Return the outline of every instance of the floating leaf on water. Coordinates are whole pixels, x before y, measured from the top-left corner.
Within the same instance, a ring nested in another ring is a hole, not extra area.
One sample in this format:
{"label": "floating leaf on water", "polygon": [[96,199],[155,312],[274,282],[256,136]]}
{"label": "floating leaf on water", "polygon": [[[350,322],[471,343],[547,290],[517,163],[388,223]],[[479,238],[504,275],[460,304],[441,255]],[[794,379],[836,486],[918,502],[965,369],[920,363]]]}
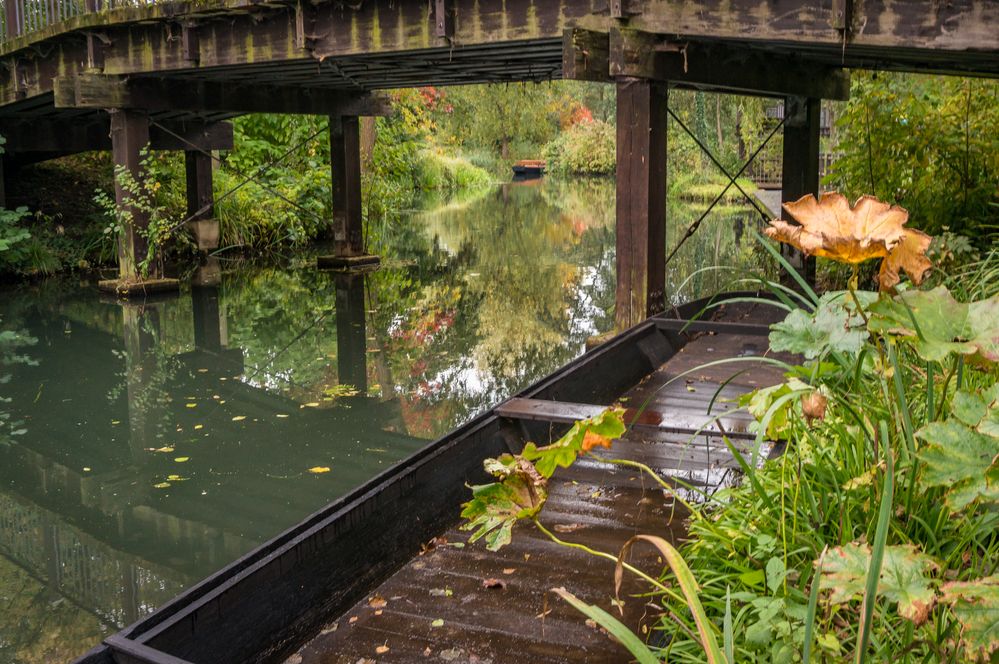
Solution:
{"label": "floating leaf on water", "polygon": [[159,489],[168,488],[172,485],[168,482],[159,482],[161,483],[154,484],[153,487]]}
{"label": "floating leaf on water", "polygon": [[193,408],[197,407],[197,404],[195,403],[187,403],[186,406],[188,408]]}
{"label": "floating leaf on water", "polygon": [[184,463],[188,461],[189,461],[189,457],[183,456],[181,457],[177,457],[173,460],[178,463]]}
{"label": "floating leaf on water", "polygon": [[320,474],[330,472],[330,467],[322,466],[316,466],[308,469],[309,472],[315,474]]}
{"label": "floating leaf on water", "polygon": [[242,421],[246,419],[246,416],[240,415],[230,418],[235,422]]}
{"label": "floating leaf on water", "polygon": [[198,368],[197,371],[199,373],[207,373],[209,369],[205,368]]}
{"label": "floating leaf on water", "polygon": [[157,448],[153,450],[154,452],[165,453],[169,453],[174,451],[176,449],[172,446],[165,446],[163,447]]}
{"label": "floating leaf on water", "polygon": [[203,428],[203,425],[201,424],[197,424],[193,426],[194,430],[199,430]]}
{"label": "floating leaf on water", "polygon": [[287,418],[290,416],[287,414],[283,413],[280,413],[276,414],[277,419],[278,418]]}
{"label": "floating leaf on water", "polygon": [[83,467],[83,471],[86,472],[90,472],[91,470],[91,468],[89,467]]}
{"label": "floating leaf on water", "polygon": [[185,478],[184,478],[179,475],[175,474],[172,474],[167,476],[167,480],[172,481],[184,481]]}
{"label": "floating leaf on water", "polygon": [[120,421],[118,420],[111,420],[111,424],[114,425],[119,425],[120,423]]}
{"label": "floating leaf on water", "polygon": [[300,405],[300,408],[315,408],[321,405],[317,402],[309,402]]}

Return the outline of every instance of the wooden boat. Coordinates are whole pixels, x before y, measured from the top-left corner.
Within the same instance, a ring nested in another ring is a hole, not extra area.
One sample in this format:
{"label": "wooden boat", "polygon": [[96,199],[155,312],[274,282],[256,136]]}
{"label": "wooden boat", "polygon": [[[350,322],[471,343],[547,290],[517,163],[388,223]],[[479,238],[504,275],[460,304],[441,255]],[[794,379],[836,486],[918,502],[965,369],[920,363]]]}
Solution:
{"label": "wooden boat", "polygon": [[[468,485],[489,481],[482,468],[482,459],[521,447],[526,439],[545,442],[573,420],[599,411],[628,393],[642,414],[635,426],[652,432],[663,445],[709,470],[711,449],[725,449],[719,434],[749,443],[748,416],[735,414],[715,420],[707,415],[718,397],[712,386],[733,390],[727,379],[736,369],[700,375],[709,387],[696,393],[688,381],[670,381],[659,369],[664,366],[693,367],[714,359],[766,352],[767,324],[781,317],[778,309],[763,305],[727,305],[720,320],[688,320],[704,310],[709,301],[701,300],[648,320],[619,335],[433,443],[193,587],[142,620],[109,637],[78,661],[82,664],[134,663],[164,664],[295,661],[357,662],[356,650],[374,658],[379,631],[336,621],[348,612],[366,610],[365,620],[384,613],[371,599],[385,583],[386,593],[404,593],[416,586],[407,575],[426,573],[428,542],[437,542],[458,524],[459,505],[469,498]],[[432,647],[411,625],[431,626],[432,614],[420,614],[419,605],[427,591],[417,589],[404,616],[413,647]],[[479,626],[459,627],[463,636],[493,638],[508,629],[483,609]],[[574,562],[552,560],[539,572],[587,582]],[[449,557],[437,566],[484,565],[488,558],[443,546]],[[621,661],[621,653],[584,643],[585,661]],[[580,655],[539,650],[524,654],[529,661],[580,661]],[[740,390],[775,379],[772,374],[742,370]],[[684,442],[696,433],[706,440],[708,460]],[[409,658],[394,641],[395,652],[377,661],[418,661],[418,650]],[[588,637],[566,631],[556,648],[569,648]],[[508,628],[516,651],[538,639],[517,636],[517,627]],[[629,490],[627,478],[617,477],[619,493]],[[575,498],[568,496],[559,509],[574,509]],[[523,581],[526,586],[549,583],[545,577]],[[615,645],[594,630],[592,641]],[[623,516],[611,515],[606,523],[611,530]],[[477,613],[465,606],[452,619]],[[511,613],[509,596],[503,600],[503,614]],[[638,522],[615,534],[627,537]],[[638,440],[631,448],[639,451],[650,446]],[[524,631],[543,623],[529,618]],[[609,570],[598,570],[610,584]],[[494,654],[494,662],[510,660]],[[668,383],[679,389],[662,391]],[[572,624],[584,623],[577,615]]]}
{"label": "wooden boat", "polygon": [[514,163],[512,167],[513,171],[515,177],[524,179],[541,177],[545,173],[546,164],[545,160],[521,160]]}

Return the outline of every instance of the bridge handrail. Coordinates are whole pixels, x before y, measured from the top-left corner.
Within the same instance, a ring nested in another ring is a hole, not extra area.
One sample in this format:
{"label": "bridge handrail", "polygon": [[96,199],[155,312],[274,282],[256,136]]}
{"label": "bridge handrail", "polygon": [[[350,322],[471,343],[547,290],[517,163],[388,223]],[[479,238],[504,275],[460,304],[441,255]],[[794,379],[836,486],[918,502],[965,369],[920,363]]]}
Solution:
{"label": "bridge handrail", "polygon": [[39,31],[49,26],[81,15],[115,9],[130,7],[141,7],[156,4],[164,0],[0,0],[3,10],[0,14],[0,44],[13,39]]}

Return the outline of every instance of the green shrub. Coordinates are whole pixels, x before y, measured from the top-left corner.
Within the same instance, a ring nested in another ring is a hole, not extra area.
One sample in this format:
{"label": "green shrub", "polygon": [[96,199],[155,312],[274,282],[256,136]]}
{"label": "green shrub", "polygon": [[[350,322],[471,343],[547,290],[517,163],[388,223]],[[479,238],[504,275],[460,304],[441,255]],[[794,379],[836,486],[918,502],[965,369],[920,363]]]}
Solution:
{"label": "green shrub", "polygon": [[604,175],[614,173],[616,166],[616,139],[614,125],[599,121],[577,123],[546,145],[544,152],[548,172],[559,175]]}

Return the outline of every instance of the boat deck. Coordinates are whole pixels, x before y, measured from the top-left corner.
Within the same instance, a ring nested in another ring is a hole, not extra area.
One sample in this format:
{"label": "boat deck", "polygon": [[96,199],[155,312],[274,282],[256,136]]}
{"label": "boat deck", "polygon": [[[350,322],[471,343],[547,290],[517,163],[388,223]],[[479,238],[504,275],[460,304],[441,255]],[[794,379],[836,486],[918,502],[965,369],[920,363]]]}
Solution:
{"label": "boat deck", "polygon": [[[518,524],[511,544],[497,552],[488,552],[482,542],[467,544],[468,534],[454,527],[428,544],[423,551],[287,659],[288,664],[351,664],[379,662],[620,662],[629,660],[626,651],[550,591],[560,585],[587,601],[612,611],[613,562],[556,544],[531,524]],[[782,381],[782,373],[771,365],[750,361],[698,369],[704,364],[725,358],[759,356],[767,351],[767,339],[758,329],[755,334],[701,332],[655,371],[619,397],[622,404],[642,413],[635,425],[608,455],[647,463],[666,477],[678,478],[709,492],[736,481],[738,466],[719,435],[723,429],[734,443],[748,450],[755,444],[746,430],[748,414],[732,413],[705,427],[710,418],[733,408],[732,399],[753,389]],[[560,538],[616,554],[625,541],[639,533],[658,535],[676,543],[684,538],[687,512],[642,474],[589,457],[554,475],[540,522]],[[539,429],[552,438],[561,432],[560,425],[602,410],[604,406],[525,399],[513,399],[495,410],[511,420],[515,448],[529,437],[540,444]],[[623,622],[642,633],[658,619],[657,609],[635,595],[644,589],[639,583],[625,581]],[[781,316],[771,307],[731,306],[714,317],[730,323],[768,324]],[[637,548],[630,561],[656,574],[662,567],[653,551]]]}

